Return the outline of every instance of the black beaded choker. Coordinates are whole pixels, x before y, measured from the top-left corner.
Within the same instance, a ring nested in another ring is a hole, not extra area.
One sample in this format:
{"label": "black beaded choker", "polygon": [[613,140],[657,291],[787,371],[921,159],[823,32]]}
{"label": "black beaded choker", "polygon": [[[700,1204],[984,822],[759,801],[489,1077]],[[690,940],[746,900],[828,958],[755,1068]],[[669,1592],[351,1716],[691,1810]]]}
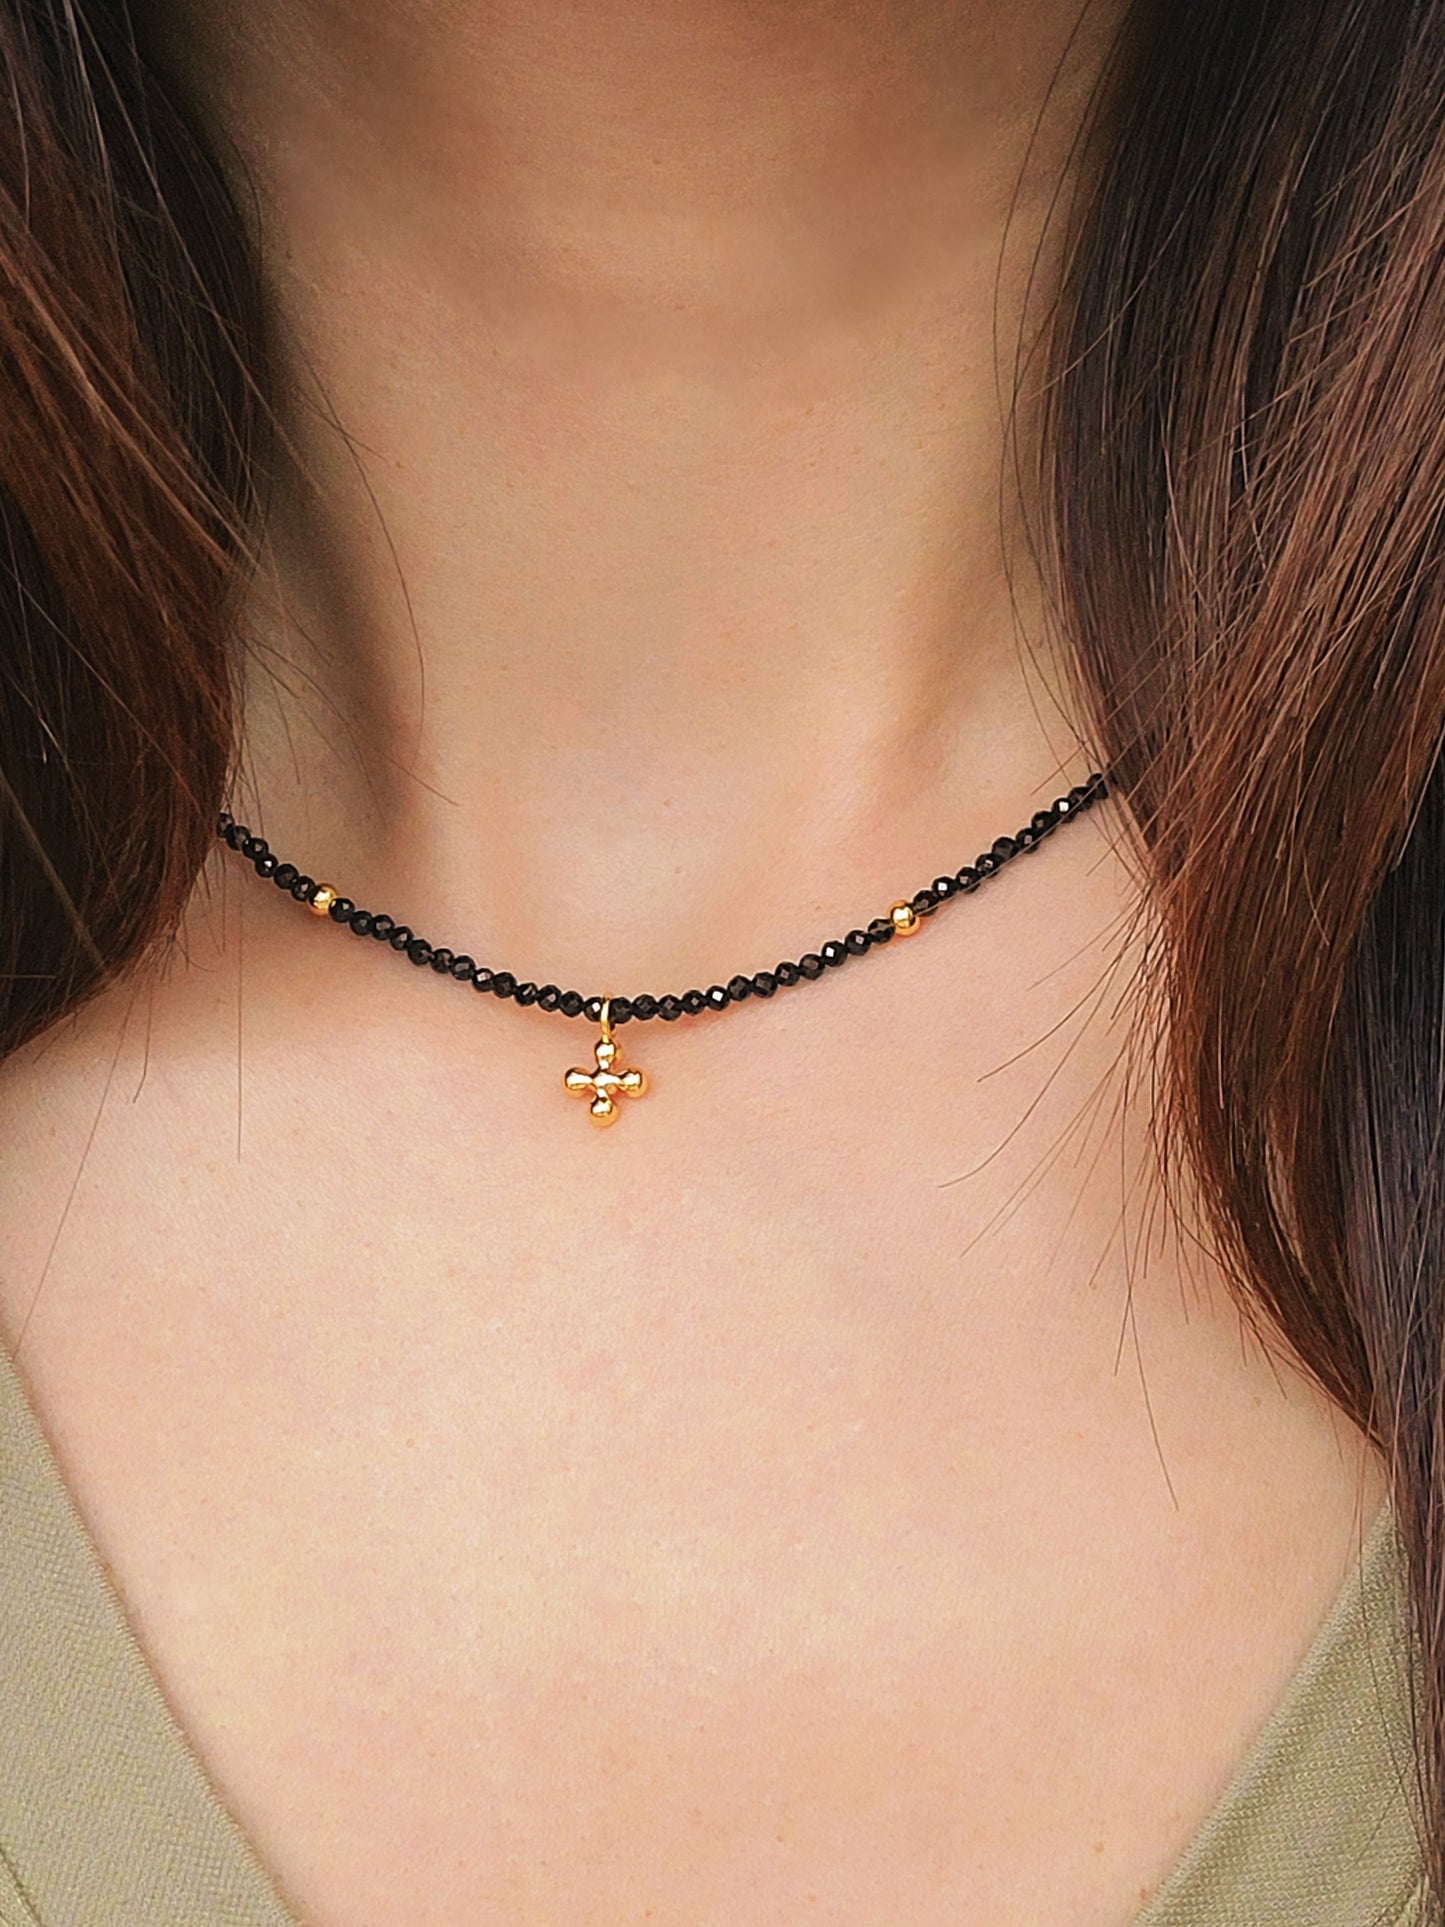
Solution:
{"label": "black beaded choker", "polygon": [[793,961],[679,995],[585,996],[549,983],[540,986],[428,942],[383,912],[370,912],[276,857],[267,842],[223,811],[218,818],[218,836],[252,863],[256,870],[309,909],[387,945],[411,961],[478,990],[574,1018],[581,1015],[600,1026],[593,1069],[569,1068],[561,1081],[568,1092],[588,1098],[593,1124],[609,1126],[618,1114],[617,1096],[641,1096],[648,1088],[648,1078],[640,1069],[619,1067],[612,1026],[659,1017],[665,1021],[725,1009],[752,996],[769,998],[779,989],[818,979],[826,971],[895,938],[914,935],[940,906],[955,896],[969,894],[1013,856],[1033,849],[1060,824],[1108,794],[1104,774],[1097,771],[1011,836],[1002,836],[970,864],[888,907],[887,913]]}

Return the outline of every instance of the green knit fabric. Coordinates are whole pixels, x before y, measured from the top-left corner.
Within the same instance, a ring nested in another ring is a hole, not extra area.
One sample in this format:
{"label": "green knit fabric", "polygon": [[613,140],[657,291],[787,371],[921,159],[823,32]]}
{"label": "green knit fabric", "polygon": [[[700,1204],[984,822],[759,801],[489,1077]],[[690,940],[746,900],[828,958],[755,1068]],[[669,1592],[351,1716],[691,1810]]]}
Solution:
{"label": "green knit fabric", "polygon": [[[76,1512],[5,1349],[0,1345],[0,1927],[298,1927],[221,1801],[171,1714]],[[1402,1569],[1389,1508],[1375,1520],[1356,1567],[1286,1694],[1209,1818],[1133,1927],[1427,1927],[1413,1804]]]}

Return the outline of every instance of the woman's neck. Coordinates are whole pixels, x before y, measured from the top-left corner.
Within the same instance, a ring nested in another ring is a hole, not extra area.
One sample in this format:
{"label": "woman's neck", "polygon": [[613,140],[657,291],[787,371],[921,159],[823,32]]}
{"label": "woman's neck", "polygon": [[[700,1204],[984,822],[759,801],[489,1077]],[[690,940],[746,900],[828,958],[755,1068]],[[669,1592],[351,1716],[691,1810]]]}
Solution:
{"label": "woman's neck", "polygon": [[1070,50],[1005,232],[1030,139],[1075,23],[1076,0],[756,3],[745,0],[443,0],[396,9],[358,0],[253,0],[220,10],[181,0],[180,65],[252,174],[278,339],[286,444],[251,626],[245,734],[253,816],[278,847],[358,888],[486,918],[499,943],[587,977],[683,970],[677,926],[746,948],[750,927],[793,928],[800,889],[892,895],[1026,815],[1050,784],[1088,768],[1039,676],[1024,677],[1018,637],[1041,647],[1038,598],[1005,491],[1006,414],[1025,283],[1044,313],[1051,253],[1035,261],[1047,207],[1117,13],[1100,6]]}

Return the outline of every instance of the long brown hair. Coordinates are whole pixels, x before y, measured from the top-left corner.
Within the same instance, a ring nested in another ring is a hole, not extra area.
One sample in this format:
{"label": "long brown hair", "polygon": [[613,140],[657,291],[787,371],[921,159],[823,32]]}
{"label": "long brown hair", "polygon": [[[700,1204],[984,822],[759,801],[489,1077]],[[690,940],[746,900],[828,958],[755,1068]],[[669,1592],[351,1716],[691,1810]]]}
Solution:
{"label": "long brown hair", "polygon": [[[1136,0],[1099,97],[1088,192],[1073,209],[1042,388],[1041,552],[1071,648],[1077,698],[1129,814],[1162,937],[1145,966],[1162,1066],[1158,1128],[1164,1161],[1188,1159],[1242,1303],[1377,1441],[1391,1468],[1419,1638],[1418,1761],[1431,1887],[1445,1894],[1445,623],[1445,8],[1426,0],[1203,0],[1171,10]],[[0,579],[0,1050],[14,1049],[173,932],[205,856],[237,753],[232,632],[259,500],[265,377],[254,264],[221,170],[134,35],[124,0],[0,0],[0,510],[7,564]]]}

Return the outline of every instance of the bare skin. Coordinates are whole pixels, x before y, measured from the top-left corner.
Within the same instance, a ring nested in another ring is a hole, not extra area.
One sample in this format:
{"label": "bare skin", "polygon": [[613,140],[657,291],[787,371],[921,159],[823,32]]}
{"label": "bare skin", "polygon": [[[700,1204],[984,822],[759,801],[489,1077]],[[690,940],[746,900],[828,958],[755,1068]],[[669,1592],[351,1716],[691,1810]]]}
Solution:
{"label": "bare skin", "polygon": [[[604,1135],[560,1089],[586,1030],[444,985],[306,915],[218,853],[174,953],[0,1070],[0,1325],[180,1722],[294,1909],[317,1927],[526,1922],[1124,1927],[1207,1814],[1322,1620],[1384,1487],[1364,1441],[1286,1363],[1247,1341],[1213,1264],[1162,1215],[1142,1087],[1123,1078],[1137,900],[1112,799],[907,943],[725,1018],[619,1032],[654,1086]],[[684,988],[792,955],[962,861],[1086,772],[1000,500],[994,297],[1006,360],[1041,222],[1109,17],[1086,38],[998,270],[1008,200],[1073,8],[662,0],[375,8],[356,0],[253,0],[174,21],[186,78],[251,165],[287,362],[291,443],[253,609],[241,814],[311,872],[488,961],[586,989]],[[322,389],[350,448],[307,401]]]}

